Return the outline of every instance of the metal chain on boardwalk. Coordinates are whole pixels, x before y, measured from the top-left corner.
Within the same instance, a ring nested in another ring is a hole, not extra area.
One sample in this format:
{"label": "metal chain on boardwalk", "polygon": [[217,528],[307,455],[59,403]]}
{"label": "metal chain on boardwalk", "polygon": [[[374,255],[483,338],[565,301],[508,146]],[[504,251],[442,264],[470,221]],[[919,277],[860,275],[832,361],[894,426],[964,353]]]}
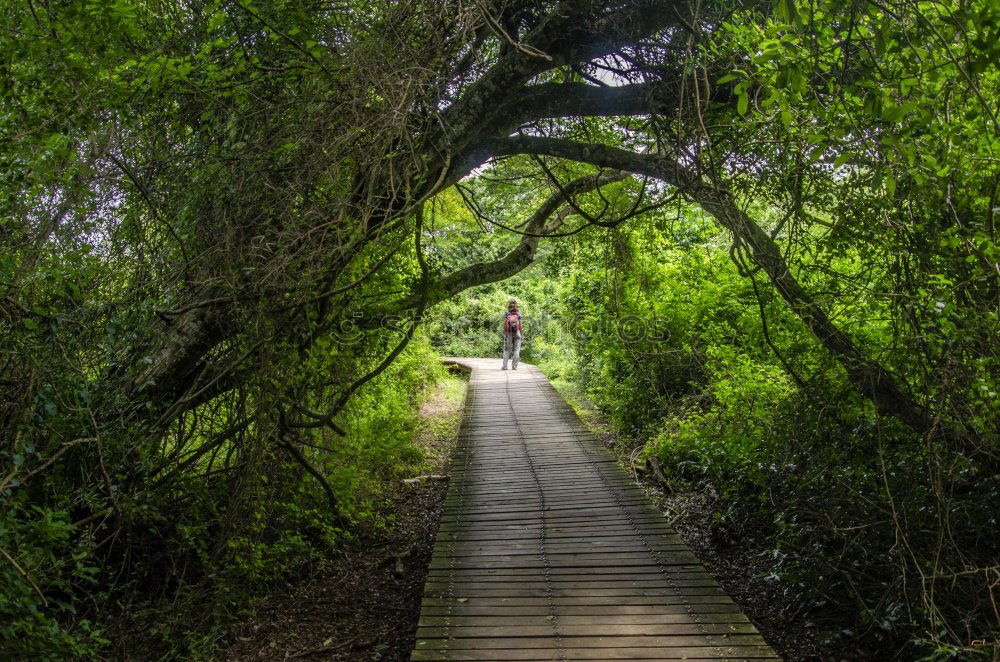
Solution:
{"label": "metal chain on boardwalk", "polygon": [[[725,660],[729,657],[717,637],[709,632],[701,615],[695,611],[688,598],[680,591],[670,567],[664,560],[642,531],[618,492],[608,482],[605,475],[598,466],[590,450],[578,439],[579,446],[587,459],[589,465],[617,506],[641,543],[650,555],[666,582],[667,587],[679,600],[701,635],[712,649],[714,657]],[[552,386],[544,382],[554,396],[555,408],[561,420],[568,426],[574,429],[580,429],[581,424],[578,418]],[[539,391],[544,392],[542,381],[532,380]],[[586,436],[592,436],[588,429]],[[736,654],[731,649],[729,654]],[[566,417],[568,412],[572,418]]]}
{"label": "metal chain on boardwalk", "polygon": [[528,468],[539,495],[540,517],[539,553],[543,566],[544,578],[549,615],[548,616],[554,632],[560,660],[566,662],[567,658],[565,644],[560,631],[558,616],[555,604],[550,562],[546,550],[546,513],[547,507],[543,488],[536,469],[529,452],[527,443],[514,408],[510,393],[510,374],[506,375],[505,392]]}

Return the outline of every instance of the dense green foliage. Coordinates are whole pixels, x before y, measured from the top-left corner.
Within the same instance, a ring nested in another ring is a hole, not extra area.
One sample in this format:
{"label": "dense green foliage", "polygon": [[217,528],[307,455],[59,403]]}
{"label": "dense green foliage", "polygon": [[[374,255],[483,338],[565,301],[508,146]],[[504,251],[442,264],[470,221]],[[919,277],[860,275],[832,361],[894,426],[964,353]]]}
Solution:
{"label": "dense green foliage", "polygon": [[[30,490],[11,489],[0,525],[5,545],[17,550],[19,564],[46,597],[39,595],[14,566],[3,564],[4,594],[0,604],[3,655],[35,659],[86,658],[108,648],[134,656],[209,655],[224,635],[223,625],[243,613],[267,587],[326,557],[356,526],[381,527],[392,525],[384,506],[400,478],[423,472],[422,451],[412,443],[419,405],[431,386],[443,377],[443,369],[423,338],[411,344],[384,374],[356,396],[340,416],[348,434],[338,440],[329,432],[318,434],[302,452],[326,477],[340,518],[332,518],[327,494],[300,465],[286,461],[280,447],[266,449],[257,457],[245,458],[238,438],[214,447],[194,431],[180,465],[189,471],[177,478],[170,475],[174,468],[162,461],[149,470],[144,499],[117,500],[118,513],[104,513],[129,533],[127,553],[141,557],[143,572],[116,586],[99,575],[101,541],[80,536],[73,520],[73,476],[47,475],[48,502],[64,507],[35,505]],[[82,593],[98,604],[107,599],[121,601],[125,608],[104,607],[105,618],[118,621],[98,629],[73,597]],[[253,470],[236,483],[207,483],[202,476],[218,473],[235,461],[254,462]],[[104,461],[109,468],[122,465],[114,447],[105,447]],[[109,480],[123,481],[125,476],[110,468]]]}
{"label": "dense green foliage", "polygon": [[[608,237],[625,259],[612,280],[577,266],[562,297],[564,314],[577,331],[578,380],[618,428],[645,447],[645,454],[659,459],[673,489],[710,488],[722,497],[725,527],[737,534],[767,535],[776,550],[773,572],[798,588],[805,613],[831,627],[845,627],[890,646],[902,647],[918,628],[930,640],[942,635],[924,630],[933,622],[973,632],[989,631],[994,615],[975,577],[951,577],[936,584],[921,574],[941,563],[941,555],[959,549],[965,563],[989,568],[998,545],[993,504],[1000,496],[1000,484],[995,476],[964,487],[962,494],[940,492],[940,481],[961,479],[963,464],[941,464],[940,451],[892,421],[883,419],[845,382],[841,370],[775,297],[739,275],[727,256],[728,247],[710,232],[699,241],[655,231],[639,240]],[[882,321],[869,322],[870,308],[861,302],[844,310],[841,316],[878,339]],[[617,332],[607,333],[596,327],[607,318],[630,320]],[[943,519],[949,524],[950,541],[930,535]],[[928,653],[939,644],[924,642],[907,654]],[[835,614],[856,614],[856,622],[847,624]]]}
{"label": "dense green foliage", "polygon": [[[993,503],[1000,499],[1000,482],[995,475],[962,487],[962,494],[940,492],[940,481],[966,477],[967,463],[940,464],[940,452],[896,422],[882,417],[847,382],[840,367],[764,283],[740,275],[729,257],[729,241],[695,208],[649,219],[626,234],[617,230],[594,234],[498,286],[480,287],[463,300],[436,307],[428,327],[436,346],[447,353],[498,356],[500,336],[493,323],[507,296],[518,296],[526,315],[525,349],[550,377],[578,384],[623,437],[659,460],[673,490],[708,489],[721,497],[720,525],[733,535],[767,540],[774,548],[773,574],[796,588],[803,616],[829,627],[830,642],[861,637],[871,646],[906,650],[910,656],[957,654],[928,623],[967,628],[968,633],[991,631],[994,615],[976,576],[952,577],[934,587],[921,573],[954,546],[967,564],[989,569],[999,544]],[[883,320],[872,318],[870,303],[860,300],[843,310],[841,316],[874,341],[886,340]],[[930,535],[944,518],[951,529],[949,541]]]}
{"label": "dense green foliage", "polygon": [[998,634],[996,506],[1000,471],[1000,250],[995,229],[1000,206],[1000,12],[991,0],[666,2],[662,0],[279,2],[81,0],[0,4],[0,657],[211,656],[231,619],[271,582],[327,556],[359,523],[380,524],[385,486],[421,462],[409,440],[420,395],[442,375],[434,354],[496,354],[499,316],[508,295],[521,299],[528,318],[524,357],[582,385],[616,425],[661,460],[676,489],[708,484],[725,497],[731,523],[750,522],[774,540],[778,572],[800,585],[806,603],[835,605],[857,616],[859,634],[909,656],[987,655]]}

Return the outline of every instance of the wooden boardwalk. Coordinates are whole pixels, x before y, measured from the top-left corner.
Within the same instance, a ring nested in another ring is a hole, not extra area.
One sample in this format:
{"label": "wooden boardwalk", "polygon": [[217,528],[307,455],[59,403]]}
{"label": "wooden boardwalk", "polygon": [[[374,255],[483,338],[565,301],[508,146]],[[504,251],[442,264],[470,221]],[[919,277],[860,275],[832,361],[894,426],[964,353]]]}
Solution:
{"label": "wooden boardwalk", "polygon": [[559,660],[776,659],[757,631],[604,448],[585,427],[537,368],[522,363],[518,371],[501,371],[499,360],[459,359],[473,369],[458,448],[451,464],[451,483],[425,588],[413,660]]}

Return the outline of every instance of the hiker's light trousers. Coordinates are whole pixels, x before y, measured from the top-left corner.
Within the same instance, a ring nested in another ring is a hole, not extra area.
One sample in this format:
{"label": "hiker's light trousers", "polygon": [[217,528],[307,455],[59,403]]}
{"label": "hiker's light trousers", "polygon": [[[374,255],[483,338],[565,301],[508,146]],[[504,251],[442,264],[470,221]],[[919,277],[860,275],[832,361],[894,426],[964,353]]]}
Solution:
{"label": "hiker's light trousers", "polygon": [[502,369],[507,369],[508,361],[509,357],[512,362],[512,367],[516,369],[519,362],[519,357],[522,339],[521,335],[513,336],[504,334],[503,359]]}

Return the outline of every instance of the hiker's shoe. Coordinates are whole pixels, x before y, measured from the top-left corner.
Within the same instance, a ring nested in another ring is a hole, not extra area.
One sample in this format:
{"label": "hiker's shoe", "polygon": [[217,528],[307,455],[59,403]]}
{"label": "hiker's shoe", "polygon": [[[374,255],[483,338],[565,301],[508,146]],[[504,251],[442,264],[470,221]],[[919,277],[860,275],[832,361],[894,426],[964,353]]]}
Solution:
{"label": "hiker's shoe", "polygon": [[513,368],[513,370],[517,370],[517,366],[513,366],[512,370]]}
{"label": "hiker's shoe", "polygon": [[502,366],[501,370],[507,370],[507,367],[506,366]]}

